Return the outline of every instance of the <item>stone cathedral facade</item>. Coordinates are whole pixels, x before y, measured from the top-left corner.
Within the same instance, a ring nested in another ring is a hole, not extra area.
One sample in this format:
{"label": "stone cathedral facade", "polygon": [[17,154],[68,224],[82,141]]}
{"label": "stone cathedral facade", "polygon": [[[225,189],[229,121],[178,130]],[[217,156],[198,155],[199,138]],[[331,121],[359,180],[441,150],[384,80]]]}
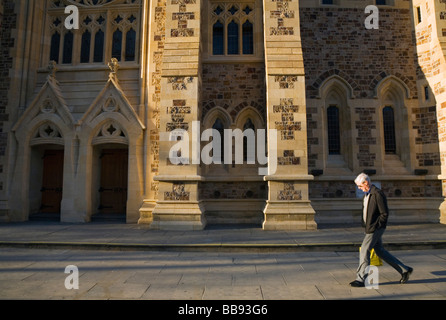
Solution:
{"label": "stone cathedral facade", "polygon": [[[393,222],[446,222],[446,61],[446,0],[30,0],[0,0],[0,221],[23,221],[40,217],[67,222],[83,222],[121,217],[129,223],[147,224],[154,229],[202,229],[211,224],[250,223],[268,230],[316,229],[320,223],[352,223],[360,220],[361,196],[352,182],[358,173],[366,172],[387,194]],[[264,130],[265,138],[243,136],[243,145],[230,144],[228,161],[175,163],[171,157],[173,146],[180,141],[193,153],[214,146],[212,157],[216,159],[217,147],[228,143],[227,131]],[[257,150],[262,149],[267,162],[248,161],[249,143]],[[203,136],[208,128],[223,135],[220,144]],[[186,140],[184,134],[169,142],[169,134],[179,130],[194,138]],[[365,9],[369,4],[379,11],[372,21]],[[367,27],[367,18],[375,27]]]}

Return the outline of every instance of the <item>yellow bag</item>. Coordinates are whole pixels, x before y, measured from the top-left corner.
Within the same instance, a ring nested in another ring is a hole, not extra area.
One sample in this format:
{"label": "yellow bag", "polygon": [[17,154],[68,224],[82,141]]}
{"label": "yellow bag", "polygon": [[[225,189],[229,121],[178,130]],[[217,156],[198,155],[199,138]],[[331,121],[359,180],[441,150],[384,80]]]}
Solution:
{"label": "yellow bag", "polygon": [[[372,249],[370,253],[370,265],[375,266],[382,266],[383,264],[381,258],[376,254],[374,249]],[[358,249],[361,250],[361,247]]]}

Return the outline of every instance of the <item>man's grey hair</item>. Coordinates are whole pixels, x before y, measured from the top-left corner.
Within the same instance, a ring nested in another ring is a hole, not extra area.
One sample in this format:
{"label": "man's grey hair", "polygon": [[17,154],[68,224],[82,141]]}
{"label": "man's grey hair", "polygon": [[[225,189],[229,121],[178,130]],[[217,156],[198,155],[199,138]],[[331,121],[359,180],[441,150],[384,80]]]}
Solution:
{"label": "man's grey hair", "polygon": [[368,175],[364,173],[362,173],[358,175],[354,181],[356,185],[358,185],[363,184],[366,180],[370,186],[371,182],[371,181]]}

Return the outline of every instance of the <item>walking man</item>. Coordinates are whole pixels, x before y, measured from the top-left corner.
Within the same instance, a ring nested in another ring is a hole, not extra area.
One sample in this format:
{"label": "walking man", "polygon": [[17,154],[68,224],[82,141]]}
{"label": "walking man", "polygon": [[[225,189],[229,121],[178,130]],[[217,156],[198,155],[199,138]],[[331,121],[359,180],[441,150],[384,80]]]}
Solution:
{"label": "walking man", "polygon": [[365,236],[361,247],[359,265],[356,280],[349,284],[353,287],[364,287],[365,278],[367,277],[366,270],[370,263],[370,251],[374,248],[377,255],[402,275],[400,283],[406,283],[413,270],[411,267],[405,265],[383,248],[382,236],[386,228],[389,213],[387,204],[387,200],[382,190],[371,184],[369,176],[364,173],[360,173],[355,180],[355,183],[361,191],[365,193],[363,201],[363,211],[362,220],[365,227]]}

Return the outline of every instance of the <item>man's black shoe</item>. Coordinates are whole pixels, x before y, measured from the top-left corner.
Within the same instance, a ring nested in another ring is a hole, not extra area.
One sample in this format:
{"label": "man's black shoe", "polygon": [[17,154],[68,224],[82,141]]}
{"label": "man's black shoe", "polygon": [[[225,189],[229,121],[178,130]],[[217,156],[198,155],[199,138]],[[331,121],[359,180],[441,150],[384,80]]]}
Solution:
{"label": "man's black shoe", "polygon": [[402,273],[402,277],[400,281],[401,284],[406,283],[409,279],[410,276],[413,271],[413,268],[410,268],[409,266],[408,271]]}
{"label": "man's black shoe", "polygon": [[351,287],[365,287],[364,282],[363,282],[356,280],[354,282],[353,280],[350,284]]}

